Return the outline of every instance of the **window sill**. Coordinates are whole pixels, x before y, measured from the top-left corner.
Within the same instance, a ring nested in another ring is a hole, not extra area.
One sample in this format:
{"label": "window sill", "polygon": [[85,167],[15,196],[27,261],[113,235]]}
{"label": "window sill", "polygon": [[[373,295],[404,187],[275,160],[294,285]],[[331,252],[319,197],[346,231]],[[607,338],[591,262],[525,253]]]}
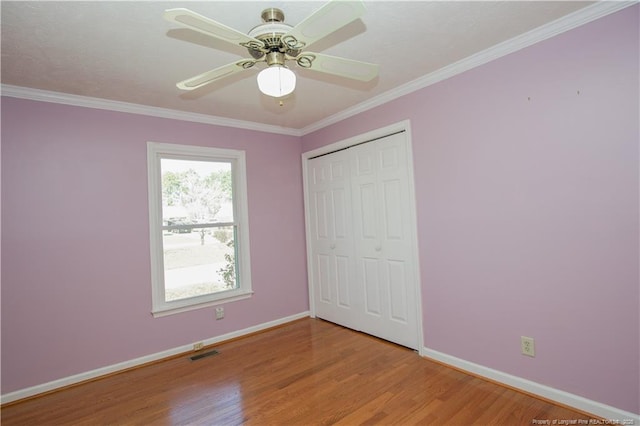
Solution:
{"label": "window sill", "polygon": [[245,291],[243,292],[234,292],[230,295],[217,298],[213,300],[208,300],[200,302],[192,302],[185,304],[184,300],[176,302],[178,303],[183,302],[179,305],[175,304],[154,308],[151,313],[154,318],[157,318],[180,313],[217,305],[230,302],[246,299],[252,297],[254,291]]}

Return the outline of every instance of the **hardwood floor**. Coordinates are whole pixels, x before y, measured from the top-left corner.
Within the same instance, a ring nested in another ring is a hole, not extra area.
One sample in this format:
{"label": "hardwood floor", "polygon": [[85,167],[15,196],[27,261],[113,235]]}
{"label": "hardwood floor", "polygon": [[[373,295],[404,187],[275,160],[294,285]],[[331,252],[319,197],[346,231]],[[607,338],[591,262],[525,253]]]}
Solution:
{"label": "hardwood floor", "polygon": [[219,354],[191,362],[190,354],[59,391],[51,394],[3,407],[1,411],[2,425],[236,425],[329,425],[417,424],[432,425],[532,425],[534,420],[590,419],[585,415],[557,406],[426,360],[410,350],[321,320],[303,319],[268,331],[214,346]]}

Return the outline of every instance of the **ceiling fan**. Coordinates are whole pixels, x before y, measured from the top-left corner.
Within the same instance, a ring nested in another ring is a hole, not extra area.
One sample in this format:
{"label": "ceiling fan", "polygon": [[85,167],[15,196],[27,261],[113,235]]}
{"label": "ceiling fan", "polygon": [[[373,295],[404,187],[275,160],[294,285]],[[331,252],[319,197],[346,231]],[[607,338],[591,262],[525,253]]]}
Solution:
{"label": "ceiling fan", "polygon": [[350,23],[364,14],[365,8],[362,1],[345,1],[331,0],[294,27],[284,22],[284,14],[279,8],[266,8],[261,15],[263,23],[255,27],[245,34],[216,21],[184,8],[167,9],[163,16],[169,21],[232,44],[240,45],[246,48],[251,58],[240,60],[217,68],[177,83],[177,87],[183,90],[192,90],[250,68],[260,62],[265,62],[267,67],[260,72],[257,78],[260,91],[266,95],[278,98],[290,94],[295,89],[296,77],[286,63],[293,62],[299,67],[361,81],[370,81],[378,75],[378,65],[354,60],[307,51],[308,46]]}

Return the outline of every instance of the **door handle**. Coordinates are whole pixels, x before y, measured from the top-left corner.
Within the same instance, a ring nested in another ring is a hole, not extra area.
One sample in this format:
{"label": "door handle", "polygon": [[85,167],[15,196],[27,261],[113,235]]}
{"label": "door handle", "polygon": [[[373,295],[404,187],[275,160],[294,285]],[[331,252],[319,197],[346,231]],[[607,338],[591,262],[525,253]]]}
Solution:
{"label": "door handle", "polygon": [[336,247],[335,243],[331,243],[333,244],[330,244],[330,249],[332,249],[332,250],[336,248]]}
{"label": "door handle", "polygon": [[375,251],[380,252],[382,248],[381,245],[377,245],[376,247],[375,245]]}

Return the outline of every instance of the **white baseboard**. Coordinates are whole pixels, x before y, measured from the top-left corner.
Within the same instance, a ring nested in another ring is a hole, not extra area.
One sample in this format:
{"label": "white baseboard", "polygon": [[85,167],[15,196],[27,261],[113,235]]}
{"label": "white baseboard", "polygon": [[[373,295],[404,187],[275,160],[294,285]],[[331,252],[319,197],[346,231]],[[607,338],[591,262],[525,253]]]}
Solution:
{"label": "white baseboard", "polygon": [[541,384],[496,370],[424,347],[421,352],[423,356],[491,380],[544,398],[608,420],[612,420],[611,424],[640,424],[640,415],[629,412],[595,401]]}
{"label": "white baseboard", "polygon": [[[31,387],[8,393],[0,396],[0,400],[2,404],[8,403],[33,396],[50,391],[124,370],[151,362],[156,361],[176,355],[193,351],[193,344],[188,344],[138,358],[67,377]],[[310,316],[309,310],[301,313],[279,319],[240,330],[204,340],[204,345],[207,346],[246,335],[290,322]]]}

